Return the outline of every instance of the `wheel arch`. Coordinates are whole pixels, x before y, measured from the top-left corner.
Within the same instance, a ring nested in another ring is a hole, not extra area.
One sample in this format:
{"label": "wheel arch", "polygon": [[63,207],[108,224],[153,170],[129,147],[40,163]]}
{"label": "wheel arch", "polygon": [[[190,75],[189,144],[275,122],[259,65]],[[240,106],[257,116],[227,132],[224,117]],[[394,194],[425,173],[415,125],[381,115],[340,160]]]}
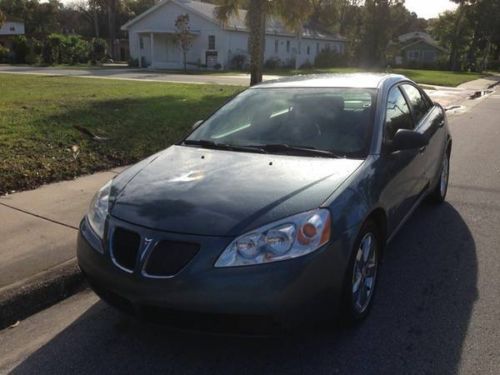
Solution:
{"label": "wheel arch", "polygon": [[448,156],[451,156],[452,146],[453,146],[453,142],[451,138],[449,138],[446,146],[446,152]]}
{"label": "wheel arch", "polygon": [[388,234],[388,220],[386,212],[383,208],[379,207],[371,211],[364,221],[365,223],[368,221],[373,221],[379,230],[381,250],[381,256],[383,254],[387,240]]}

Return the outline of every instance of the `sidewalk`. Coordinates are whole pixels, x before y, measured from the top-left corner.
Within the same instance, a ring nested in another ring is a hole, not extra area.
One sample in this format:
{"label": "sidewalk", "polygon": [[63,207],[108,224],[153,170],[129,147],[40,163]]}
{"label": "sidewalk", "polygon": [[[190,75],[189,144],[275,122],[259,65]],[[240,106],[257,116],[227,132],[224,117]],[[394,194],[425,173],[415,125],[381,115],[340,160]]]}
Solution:
{"label": "sidewalk", "polygon": [[478,97],[482,96],[478,92],[482,93],[489,90],[500,82],[500,74],[496,74],[484,78],[467,82],[456,87],[449,87],[433,86],[426,88],[427,94],[436,102],[440,103],[443,107],[447,108],[460,106],[466,101],[474,96]]}
{"label": "sidewalk", "polygon": [[17,290],[24,293],[31,283],[39,285],[45,284],[46,278],[57,279],[59,273],[68,276],[68,269],[76,269],[75,262],[77,229],[80,221],[86,212],[91,199],[97,190],[124,168],[118,168],[113,170],[58,183],[47,185],[35,190],[17,193],[0,197],[0,260],[0,325],[2,321],[7,296],[10,300],[17,298]]}

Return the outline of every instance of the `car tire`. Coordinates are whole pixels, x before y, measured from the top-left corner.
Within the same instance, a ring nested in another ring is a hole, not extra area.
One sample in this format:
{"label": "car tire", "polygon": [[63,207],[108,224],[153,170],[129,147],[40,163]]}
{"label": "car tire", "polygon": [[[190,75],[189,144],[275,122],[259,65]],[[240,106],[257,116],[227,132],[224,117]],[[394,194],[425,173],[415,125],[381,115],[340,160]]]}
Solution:
{"label": "car tire", "polygon": [[[374,298],[379,267],[382,243],[379,229],[373,220],[368,220],[362,227],[352,249],[351,256],[345,278],[343,290],[342,312],[341,321],[347,325],[354,325],[362,321],[368,314],[371,308]],[[363,302],[363,294],[367,300]]]}
{"label": "car tire", "polygon": [[437,182],[436,186],[430,195],[430,199],[433,203],[438,204],[442,203],[445,201],[448,189],[449,178],[450,162],[450,154],[448,151],[443,158],[440,171],[439,178]]}

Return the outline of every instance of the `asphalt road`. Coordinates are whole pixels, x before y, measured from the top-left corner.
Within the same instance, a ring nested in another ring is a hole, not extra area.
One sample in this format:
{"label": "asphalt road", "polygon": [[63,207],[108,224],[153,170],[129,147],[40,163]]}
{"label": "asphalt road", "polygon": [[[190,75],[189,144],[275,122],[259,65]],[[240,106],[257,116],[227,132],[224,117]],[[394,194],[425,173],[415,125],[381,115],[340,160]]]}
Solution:
{"label": "asphalt road", "polygon": [[0,332],[0,373],[11,371],[18,374],[97,373],[254,374],[499,374],[500,364],[500,149],[500,95],[493,95],[475,103],[472,109],[451,116],[451,129],[454,139],[450,188],[448,202],[438,207],[425,203],[404,227],[388,249],[380,275],[378,292],[371,315],[360,327],[350,330],[344,329],[297,336],[257,338],[216,336],[204,334],[174,333],[155,326],[142,324],[122,316],[97,299],[91,292],[83,292],[20,323],[17,327]]}

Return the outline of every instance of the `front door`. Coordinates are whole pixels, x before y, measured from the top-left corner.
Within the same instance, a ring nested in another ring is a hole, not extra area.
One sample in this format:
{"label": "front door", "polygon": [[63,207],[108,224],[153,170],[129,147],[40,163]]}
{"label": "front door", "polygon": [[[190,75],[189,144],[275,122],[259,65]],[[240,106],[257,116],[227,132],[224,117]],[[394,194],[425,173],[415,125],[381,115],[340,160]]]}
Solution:
{"label": "front door", "polygon": [[396,151],[392,150],[392,141],[396,132],[400,129],[415,130],[415,125],[409,105],[400,87],[396,86],[390,90],[386,106],[386,116],[384,128],[384,138],[383,161],[385,166],[386,180],[387,182],[382,194],[381,198],[388,209],[389,225],[389,232],[395,229],[407,214],[416,202],[422,192],[422,179],[425,167],[422,152],[420,149]]}
{"label": "front door", "polygon": [[444,130],[444,124],[445,120],[442,108],[438,106],[433,106],[429,98],[416,87],[410,84],[405,84],[401,86],[405,93],[412,112],[414,120],[417,125],[415,130],[425,135],[429,142],[424,151],[424,169],[421,183],[423,188],[430,184],[435,179],[441,168],[441,157],[444,153],[446,133]]}

